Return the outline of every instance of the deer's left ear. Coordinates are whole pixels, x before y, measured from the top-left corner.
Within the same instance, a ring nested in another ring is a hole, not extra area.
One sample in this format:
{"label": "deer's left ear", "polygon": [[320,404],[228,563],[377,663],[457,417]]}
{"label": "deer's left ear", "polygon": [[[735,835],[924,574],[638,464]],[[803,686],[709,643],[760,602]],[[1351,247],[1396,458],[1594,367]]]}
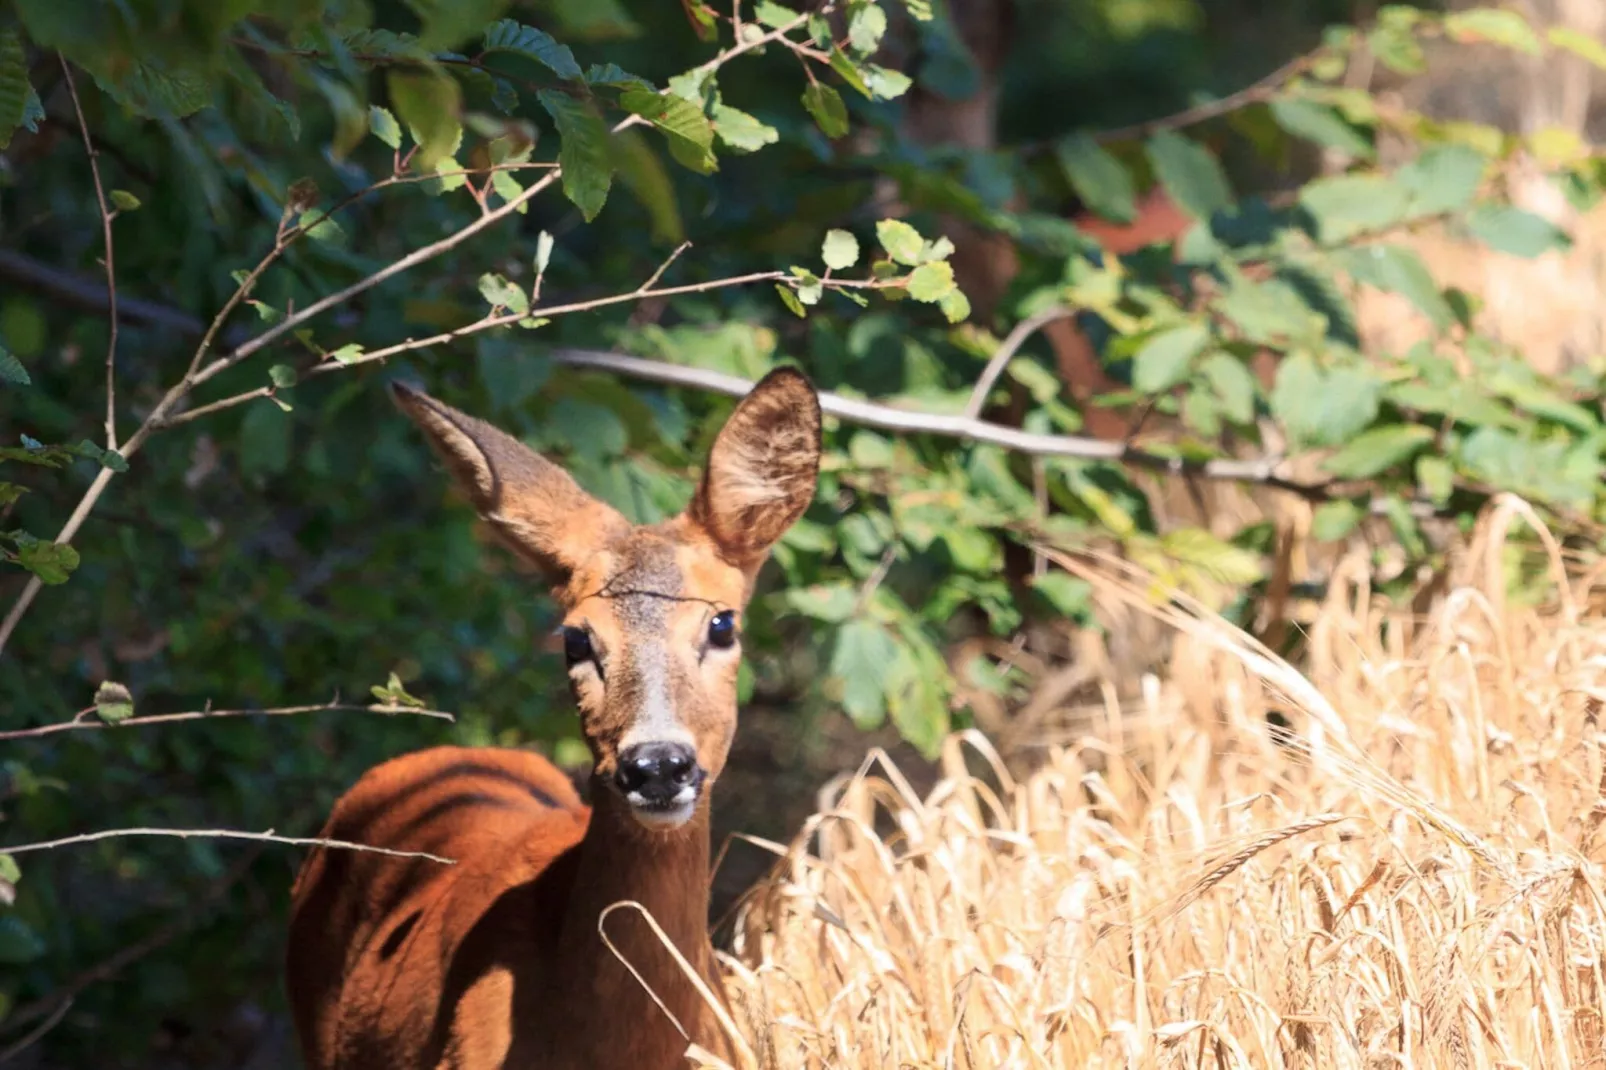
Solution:
{"label": "deer's left ear", "polygon": [[733,412],[713,443],[702,481],[687,511],[690,519],[704,529],[726,561],[750,571],[756,569],[770,549],[805,511],[816,491],[821,448],[821,410],[815,389],[803,374],[791,368],[777,368],[758,382]]}

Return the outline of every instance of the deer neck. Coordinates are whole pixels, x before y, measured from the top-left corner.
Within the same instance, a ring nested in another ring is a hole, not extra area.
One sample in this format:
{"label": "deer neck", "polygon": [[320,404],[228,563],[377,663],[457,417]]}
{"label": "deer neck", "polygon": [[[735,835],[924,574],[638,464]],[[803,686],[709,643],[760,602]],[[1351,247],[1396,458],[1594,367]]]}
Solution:
{"label": "deer neck", "polygon": [[[645,828],[629,813],[629,805],[605,784],[592,779],[592,816],[582,843],[560,938],[568,1016],[578,1029],[595,1020],[597,1028],[586,1033],[607,1037],[611,1059],[619,1056],[621,1041],[640,1057],[636,1065],[656,1065],[667,1050],[677,1059],[688,1043],[642,986],[646,983],[695,1041],[708,1046],[714,1041],[707,1004],[664,945],[666,937],[721,999],[708,932],[710,861],[709,801],[706,792],[690,822],[670,832]],[[609,912],[602,926],[618,957],[599,934],[599,917],[620,901],[640,904],[663,932],[662,939],[637,909],[625,905]],[[639,982],[620,961],[620,955],[641,975]],[[621,1022],[632,1023],[623,1042],[618,1027]]]}

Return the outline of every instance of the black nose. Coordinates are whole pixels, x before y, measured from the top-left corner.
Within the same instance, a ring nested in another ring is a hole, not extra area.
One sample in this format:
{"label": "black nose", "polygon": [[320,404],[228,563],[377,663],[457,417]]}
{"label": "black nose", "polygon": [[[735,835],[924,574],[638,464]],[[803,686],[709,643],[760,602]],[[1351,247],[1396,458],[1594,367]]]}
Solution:
{"label": "black nose", "polygon": [[650,805],[669,805],[683,789],[700,785],[702,775],[693,750],[684,743],[649,743],[631,746],[619,754],[616,784],[626,796],[638,795]]}

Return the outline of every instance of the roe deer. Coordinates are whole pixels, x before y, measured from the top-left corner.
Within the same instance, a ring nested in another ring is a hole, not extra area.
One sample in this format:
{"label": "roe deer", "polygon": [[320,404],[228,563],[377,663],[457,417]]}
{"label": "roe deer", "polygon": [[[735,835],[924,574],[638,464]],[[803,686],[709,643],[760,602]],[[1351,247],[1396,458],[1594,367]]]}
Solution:
{"label": "roe deer", "polygon": [[[405,755],[371,769],[337,802],[322,836],[446,856],[456,865],[317,847],[306,860],[294,886],[286,984],[308,1070],[680,1067],[689,1040],[729,1057],[729,1045],[708,1006],[637,911],[609,915],[605,931],[643,979],[638,982],[598,936],[599,914],[618,901],[641,903],[713,991],[722,997],[707,928],[710,870],[709,794],[727,758],[737,720],[738,619],[769,550],[810,504],[818,478],[821,418],[817,394],[802,373],[779,368],[754,386],[715,437],[698,489],[683,514],[660,524],[638,527],[582,490],[565,471],[506,434],[408,387],[393,388],[398,405],[417,423],[496,535],[549,579],[561,608],[568,677],[594,763],[588,809],[563,773],[539,755],[515,750],[442,747]],[[685,1036],[653,1001],[643,981],[685,1030]]]}

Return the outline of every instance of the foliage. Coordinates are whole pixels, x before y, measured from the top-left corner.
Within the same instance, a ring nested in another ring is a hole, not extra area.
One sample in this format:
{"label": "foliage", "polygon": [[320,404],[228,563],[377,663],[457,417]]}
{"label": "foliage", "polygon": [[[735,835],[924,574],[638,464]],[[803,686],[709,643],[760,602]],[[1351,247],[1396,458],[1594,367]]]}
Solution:
{"label": "foliage", "polygon": [[[406,376],[561,458],[583,484],[641,522],[676,512],[730,399],[572,367],[567,350],[606,348],[751,379],[784,359],[800,362],[822,388],[944,418],[958,416],[1010,326],[1045,309],[1074,308],[1126,389],[1099,404],[1174,428],[1117,462],[1078,439],[1084,418],[1041,356],[1021,351],[984,401],[1013,400],[1023,431],[1059,437],[1066,450],[1040,458],[930,432],[895,436],[833,419],[818,500],[781,546],[746,622],[749,696],[896,731],[927,753],[967,717],[965,688],[1017,694],[1021,673],[1004,661],[952,667],[950,645],[974,634],[1007,639],[1033,620],[1098,625],[1085,583],[1010,564],[1036,547],[1117,549],[1171,582],[1245,611],[1264,589],[1266,533],[1160,528],[1137,472],[1170,467],[1210,478],[1233,450],[1314,453],[1327,475],[1298,490],[1318,504],[1317,537],[1339,541],[1379,518],[1418,564],[1443,556],[1424,522],[1467,518],[1497,490],[1516,490],[1586,537],[1599,528],[1603,425],[1596,372],[1550,380],[1479,331],[1476,295],[1441,290],[1407,240],[1413,229],[1446,225],[1513,256],[1565,248],[1566,234],[1508,202],[1506,167],[1532,150],[1577,204],[1593,203],[1606,176],[1592,152],[1401,112],[1343,82],[1347,59],[1364,40],[1381,63],[1409,70],[1430,36],[1602,58],[1591,42],[1537,33],[1508,11],[1440,16],[1389,6],[1367,33],[1339,27],[1276,94],[1243,98],[1219,125],[1197,130],[1188,118],[1112,139],[1091,125],[1004,153],[918,145],[903,125],[906,94],[961,95],[976,66],[938,3],[850,0],[828,18],[763,0],[733,22],[710,6],[601,3],[117,2],[82,11],[23,0],[0,16],[0,145],[8,155],[0,206],[6,248],[84,278],[89,297],[8,286],[0,302],[0,595],[10,608],[31,576],[50,584],[0,653],[0,704],[15,725],[227,704],[274,706],[368,691],[390,705],[454,709],[458,742],[543,743],[562,758],[579,748],[539,592],[488,546],[379,385]],[[306,831],[357,772],[382,756],[443,738],[434,723],[327,718],[77,733],[6,753],[7,815],[20,841],[115,824],[218,824]],[[147,930],[228,870],[212,843],[110,843],[0,871],[12,972],[0,979],[0,1013],[38,998]],[[219,1006],[258,985],[277,948],[260,906],[230,897],[218,925],[69,1020],[63,1051],[150,1043],[140,1026],[171,1007]],[[1071,198],[1120,223],[1154,185],[1199,220],[1166,255],[1108,256],[1062,217]],[[107,320],[99,314],[102,224],[63,70],[73,70],[106,185],[123,318],[113,356],[119,441],[104,444]],[[1013,238],[1023,267],[999,307],[978,318],[957,281],[945,220]],[[1406,354],[1361,353],[1351,296],[1364,286],[1401,295],[1431,323],[1435,336]],[[1351,162],[1283,197],[1247,193],[1221,137],[1279,162],[1314,142]],[[255,964],[203,987],[198,968],[223,947]],[[251,871],[278,903],[292,860],[271,856]],[[66,546],[50,540],[95,485],[106,487]],[[1413,146],[1411,162],[1390,171],[1376,162],[1385,133]],[[921,61],[901,72],[887,59],[896,37],[921,41]],[[1269,387],[1250,371],[1261,352],[1276,359]],[[221,309],[216,344],[195,346]]]}

